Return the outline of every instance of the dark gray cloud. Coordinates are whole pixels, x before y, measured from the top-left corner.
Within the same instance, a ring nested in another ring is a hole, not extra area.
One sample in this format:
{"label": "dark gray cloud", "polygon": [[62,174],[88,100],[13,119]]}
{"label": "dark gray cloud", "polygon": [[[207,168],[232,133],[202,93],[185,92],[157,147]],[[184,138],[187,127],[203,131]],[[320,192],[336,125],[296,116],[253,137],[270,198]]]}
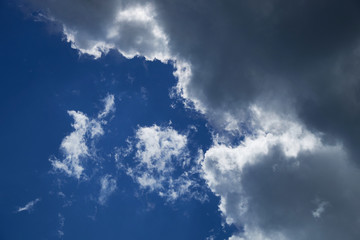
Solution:
{"label": "dark gray cloud", "polygon": [[193,78],[187,88],[191,97],[200,99],[209,109],[228,110],[236,114],[241,109],[246,109],[249,103],[259,103],[283,111],[293,110],[311,127],[339,138],[349,144],[354,143],[358,144],[359,96],[359,69],[360,3],[356,1],[299,1],[295,2],[283,1],[159,1],[158,7],[166,33],[170,35],[170,46],[174,52],[178,52],[192,64]]}
{"label": "dark gray cloud", "polygon": [[[321,151],[311,154],[302,154],[296,159],[301,162],[298,166],[293,166],[291,161],[281,161],[285,158],[275,150],[264,159],[260,164],[246,167],[243,173],[242,183],[244,187],[244,194],[250,199],[247,213],[242,216],[243,220],[250,219],[265,233],[280,232],[288,239],[312,239],[316,240],[327,239],[358,239],[360,232],[358,228],[360,209],[357,200],[360,196],[360,192],[357,185],[360,179],[360,175],[353,165],[340,159],[345,157],[333,151]],[[319,217],[315,217],[313,213],[321,206],[321,202],[326,203],[323,211]]]}

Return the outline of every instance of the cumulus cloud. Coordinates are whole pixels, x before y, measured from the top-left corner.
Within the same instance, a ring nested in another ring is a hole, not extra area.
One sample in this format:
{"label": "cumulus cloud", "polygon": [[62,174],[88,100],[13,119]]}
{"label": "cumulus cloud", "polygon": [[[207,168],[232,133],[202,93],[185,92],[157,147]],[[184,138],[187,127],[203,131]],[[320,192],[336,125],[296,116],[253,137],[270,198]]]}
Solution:
{"label": "cumulus cloud", "polygon": [[[139,55],[146,57],[148,59],[158,59],[164,61],[169,60],[168,40],[162,29],[159,25],[156,19],[156,12],[152,3],[144,1],[121,1],[113,0],[104,2],[96,1],[90,2],[81,0],[76,2],[68,0],[60,2],[31,0],[30,2],[34,6],[43,10],[45,14],[50,15],[52,20],[60,22],[67,40],[71,43],[73,48],[77,49],[82,53],[90,54],[97,58],[101,57],[102,53],[106,53],[112,48],[117,49],[125,56],[129,58]],[[68,10],[71,5],[71,11]]]}
{"label": "cumulus cloud", "polygon": [[[272,0],[188,1],[184,0],[122,1],[47,1],[29,0],[35,7],[39,7],[55,21],[60,22],[67,40],[81,52],[90,54],[98,58],[110,48],[115,48],[128,57],[142,55],[149,59],[172,60],[175,68],[174,75],[178,78],[177,93],[183,97],[187,106],[193,107],[202,112],[218,131],[230,132],[245,139],[240,145],[234,146],[228,141],[215,142],[212,148],[206,152],[203,167],[209,186],[213,192],[221,197],[220,209],[229,223],[233,223],[245,232],[230,239],[358,239],[360,235],[357,230],[359,205],[355,202],[359,195],[356,185],[358,181],[360,120],[359,81],[360,67],[360,5],[359,1],[300,1]],[[138,182],[151,189],[161,189],[150,172],[139,175],[133,175]],[[145,156],[152,156],[151,152],[136,155],[148,160],[139,163],[142,168],[155,172],[164,165]],[[313,203],[316,198],[329,204]]]}
{"label": "cumulus cloud", "polygon": [[250,105],[256,104],[275,111],[295,115],[310,128],[314,128],[324,133],[323,137],[328,140],[335,138],[343,142],[349,150],[357,154],[358,134],[356,124],[360,118],[358,97],[359,32],[360,18],[358,13],[359,3],[355,1],[340,2],[336,1],[324,2],[302,1],[294,4],[283,1],[248,0],[213,3],[206,1],[110,1],[46,1],[28,0],[34,8],[40,8],[51,20],[59,22],[68,41],[81,52],[90,54],[97,57],[111,48],[118,49],[123,55],[130,57],[141,55],[149,59],[172,60],[176,70],[174,74],[178,78],[177,91],[185,100],[188,105],[193,106],[205,113],[212,123],[220,126],[230,118],[238,119],[232,126],[244,129],[243,123],[249,118],[247,109]]}
{"label": "cumulus cloud", "polygon": [[149,127],[139,127],[136,132],[135,138],[129,151],[135,151],[135,165],[126,168],[127,173],[139,184],[141,188],[156,192],[161,196],[171,201],[175,200],[181,196],[188,196],[198,198],[204,198],[194,190],[199,186],[196,179],[199,169],[195,166],[190,166],[191,157],[189,155],[187,147],[187,136],[179,133],[171,127],[162,127],[155,125]]}
{"label": "cumulus cloud", "polygon": [[298,2],[294,4],[284,0],[252,0],[219,2],[171,0],[135,1],[117,0],[105,1],[50,1],[26,0],[35,8],[40,8],[51,19],[60,23],[67,39],[81,52],[99,57],[110,48],[118,49],[123,55],[130,57],[141,55],[149,59],[172,60],[176,68],[175,74],[178,78],[178,93],[200,110],[206,113],[215,124],[225,120],[220,117],[226,113],[230,114],[241,123],[248,117],[247,108],[253,104],[300,116],[302,121],[311,128],[316,128],[329,138],[333,136],[344,141],[351,150],[356,151],[358,132],[353,130],[360,117],[358,96],[359,32],[360,18],[356,9],[360,7],[358,1],[326,1],[314,2],[309,0]]}
{"label": "cumulus cloud", "polygon": [[137,151],[136,154],[136,158],[140,160],[142,165],[143,165],[148,169],[155,169],[159,171],[173,171],[170,164],[173,158],[181,158],[185,156],[186,150],[187,137],[178,133],[177,131],[171,128],[162,128],[156,125],[151,126],[153,127],[144,127],[137,129],[135,138],[139,140],[136,144]]}
{"label": "cumulus cloud", "polygon": [[[359,235],[356,225],[360,211],[360,206],[357,200],[360,193],[356,184],[360,179],[360,171],[349,158],[341,145],[325,145],[320,141],[320,137],[309,132],[299,123],[261,113],[257,123],[266,131],[261,130],[252,136],[248,136],[239,146],[233,147],[227,145],[215,143],[205,154],[203,165],[206,179],[211,190],[221,198],[219,207],[228,224],[233,224],[244,231],[229,239],[293,239],[336,239],[340,238],[357,239]],[[266,116],[262,121],[261,116]],[[322,221],[316,221],[319,217]]]}
{"label": "cumulus cloud", "polygon": [[107,174],[100,179],[100,191],[98,199],[98,202],[102,205],[104,205],[109,197],[115,191],[117,187],[117,183],[116,179],[111,176],[112,175]]}
{"label": "cumulus cloud", "polygon": [[64,156],[63,160],[55,157],[50,158],[54,170],[64,172],[69,176],[74,177],[78,179],[82,176],[84,169],[82,162],[85,159],[92,156],[93,154],[89,149],[88,142],[93,140],[98,137],[104,134],[102,126],[107,122],[100,120],[107,116],[110,112],[115,110],[114,103],[114,95],[108,95],[103,101],[105,105],[104,110],[99,113],[97,118],[91,119],[83,113],[79,111],[68,111],[68,114],[74,119],[74,123],[72,125],[74,131],[64,138],[61,143],[60,148]]}
{"label": "cumulus cloud", "polygon": [[16,212],[18,213],[21,212],[25,211],[29,212],[33,210],[35,205],[41,200],[40,198],[36,198],[35,200],[29,202],[23,207],[19,207]]}

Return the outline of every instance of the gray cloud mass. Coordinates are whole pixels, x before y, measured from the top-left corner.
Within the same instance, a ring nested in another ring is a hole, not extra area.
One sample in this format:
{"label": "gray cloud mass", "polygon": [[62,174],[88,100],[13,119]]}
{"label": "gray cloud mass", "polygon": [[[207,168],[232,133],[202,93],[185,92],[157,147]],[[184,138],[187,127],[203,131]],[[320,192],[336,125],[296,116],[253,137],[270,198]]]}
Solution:
{"label": "gray cloud mass", "polygon": [[292,112],[297,115],[310,127],[340,139],[350,145],[359,143],[357,136],[359,132],[357,125],[359,121],[359,63],[360,5],[358,1],[273,1],[160,1],[159,7],[165,30],[171,36],[170,46],[191,62],[193,74],[192,80],[187,87],[191,97],[200,99],[206,107],[222,112],[226,109],[237,116],[245,110],[249,104],[255,103],[287,113]]}

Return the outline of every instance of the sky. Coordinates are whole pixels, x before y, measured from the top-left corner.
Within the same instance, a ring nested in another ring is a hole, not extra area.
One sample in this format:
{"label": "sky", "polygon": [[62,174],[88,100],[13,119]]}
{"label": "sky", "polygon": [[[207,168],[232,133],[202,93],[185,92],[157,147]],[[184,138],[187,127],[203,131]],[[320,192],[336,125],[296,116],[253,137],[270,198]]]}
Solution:
{"label": "sky", "polygon": [[5,0],[0,3],[2,37],[0,41],[1,52],[0,125],[1,158],[0,179],[0,239],[100,239],[305,240],[360,239],[360,208],[360,153],[359,149],[360,119],[360,3],[354,0],[342,1],[231,0],[227,1],[149,0],[112,0],[108,1],[66,0]]}

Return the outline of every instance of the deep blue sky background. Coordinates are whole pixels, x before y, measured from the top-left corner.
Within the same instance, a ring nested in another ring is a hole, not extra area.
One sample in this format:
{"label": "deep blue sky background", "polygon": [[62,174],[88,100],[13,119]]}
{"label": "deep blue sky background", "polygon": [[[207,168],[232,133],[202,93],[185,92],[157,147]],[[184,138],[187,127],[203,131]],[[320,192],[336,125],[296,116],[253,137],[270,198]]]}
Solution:
{"label": "deep blue sky background", "polygon": [[[0,102],[1,111],[0,120],[0,144],[1,152],[0,185],[0,239],[57,239],[60,226],[59,213],[65,218],[63,239],[204,239],[214,234],[218,240],[230,236],[231,229],[222,229],[220,215],[218,211],[218,199],[207,190],[209,201],[202,203],[197,200],[179,200],[170,204],[155,194],[140,190],[130,177],[115,168],[113,159],[114,147],[124,147],[126,138],[133,136],[137,126],[166,125],[171,119],[173,128],[182,133],[188,132],[190,124],[198,127],[198,132],[191,132],[189,136],[190,150],[194,155],[198,148],[205,150],[210,146],[211,136],[204,120],[197,113],[184,109],[181,103],[169,98],[169,90],[176,84],[172,66],[156,62],[147,62],[142,58],[126,59],[116,52],[111,52],[97,61],[88,56],[81,56],[65,42],[60,34],[49,30],[49,24],[42,22],[36,22],[21,12],[16,4],[2,1],[0,9],[2,36],[0,40],[1,55],[0,62],[1,73]],[[103,107],[101,101],[108,93],[115,95],[116,111],[114,117],[104,129],[107,134],[98,141],[99,155],[105,167],[95,174],[110,173],[117,177],[118,189],[109,199],[105,206],[101,206],[95,201],[100,187],[97,178],[81,181],[69,178],[64,175],[51,173],[50,155],[59,155],[59,147],[62,139],[72,131],[72,120],[65,111],[70,110],[80,110],[90,117],[96,115]],[[37,198],[41,198],[40,202],[36,204],[33,211],[16,213],[17,208]],[[66,194],[65,198],[58,196],[59,190]],[[176,108],[171,108],[170,104],[175,104]],[[71,206],[66,205],[71,200]]]}

